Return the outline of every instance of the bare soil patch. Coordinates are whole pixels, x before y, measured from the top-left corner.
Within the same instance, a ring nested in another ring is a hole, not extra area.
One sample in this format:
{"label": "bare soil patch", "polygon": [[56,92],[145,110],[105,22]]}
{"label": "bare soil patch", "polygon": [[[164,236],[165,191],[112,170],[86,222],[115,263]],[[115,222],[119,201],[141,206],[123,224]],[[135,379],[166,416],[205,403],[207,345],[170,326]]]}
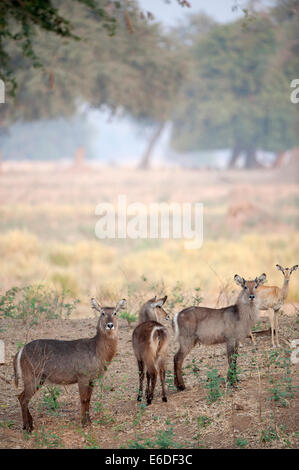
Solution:
{"label": "bare soil patch", "polygon": [[[193,349],[184,364],[185,380],[188,388],[179,393],[173,386],[173,355],[178,346],[172,342],[168,363],[168,403],[161,402],[161,384],[157,385],[153,403],[150,407],[138,406],[136,400],[138,379],[137,366],[133,354],[131,340],[132,331],[124,320],[120,319],[118,354],[109,368],[100,388],[96,387],[92,397],[91,410],[93,423],[90,427],[82,429],[79,420],[79,397],[77,386],[60,387],[59,408],[53,413],[45,408],[43,396],[46,385],[37,393],[29,405],[35,422],[35,432],[28,438],[21,429],[21,414],[13,382],[12,359],[21,343],[39,338],[72,339],[91,336],[95,333],[96,318],[57,320],[45,321],[27,330],[21,321],[4,318],[0,319],[1,336],[6,344],[6,364],[0,367],[0,373],[10,384],[0,378],[0,448],[26,448],[49,447],[82,448],[91,447],[112,448],[146,446],[158,447],[223,448],[296,448],[298,444],[298,388],[293,388],[290,396],[284,395],[285,402],[273,399],[275,392],[279,398],[284,389],[286,376],[290,378],[294,387],[298,387],[298,366],[290,365],[289,376],[286,371],[273,357],[289,358],[289,341],[298,337],[298,319],[295,313],[297,306],[288,305],[280,319],[280,337],[285,352],[271,349],[271,336],[256,336],[257,348],[253,346],[250,339],[245,340],[239,352],[240,381],[236,390],[231,392],[222,380],[219,386],[221,396],[214,402],[209,399],[209,383],[206,379],[208,370],[217,369],[222,379],[226,377],[227,365],[224,345],[209,347],[201,346]],[[171,324],[165,322],[169,329]]]}

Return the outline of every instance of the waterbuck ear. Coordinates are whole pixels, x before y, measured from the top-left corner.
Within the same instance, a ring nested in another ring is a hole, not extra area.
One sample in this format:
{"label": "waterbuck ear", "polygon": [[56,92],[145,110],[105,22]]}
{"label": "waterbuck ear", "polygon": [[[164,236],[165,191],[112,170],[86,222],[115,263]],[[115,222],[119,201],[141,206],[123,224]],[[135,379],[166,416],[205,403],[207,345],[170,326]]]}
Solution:
{"label": "waterbuck ear", "polygon": [[290,270],[290,275],[293,271],[297,270],[298,266],[299,265],[294,265]]}
{"label": "waterbuck ear", "polygon": [[100,312],[102,311],[102,308],[98,301],[94,298],[91,298],[91,307],[96,310]]}
{"label": "waterbuck ear", "polygon": [[167,296],[164,297],[155,302],[152,302],[151,306],[154,308],[157,307],[162,307],[165,302],[166,302],[167,298]]}
{"label": "waterbuck ear", "polygon": [[278,264],[276,264],[277,269],[283,272],[284,275],[284,271],[283,267]]}
{"label": "waterbuck ear", "polygon": [[243,287],[245,283],[245,279],[236,274],[234,277],[235,282],[242,287]]}
{"label": "waterbuck ear", "polygon": [[264,283],[266,280],[266,274],[264,273],[257,278],[255,278],[255,282],[259,285]]}
{"label": "waterbuck ear", "polygon": [[115,313],[116,313],[120,310],[125,308],[126,306],[126,299],[121,299],[118,303],[115,309]]}

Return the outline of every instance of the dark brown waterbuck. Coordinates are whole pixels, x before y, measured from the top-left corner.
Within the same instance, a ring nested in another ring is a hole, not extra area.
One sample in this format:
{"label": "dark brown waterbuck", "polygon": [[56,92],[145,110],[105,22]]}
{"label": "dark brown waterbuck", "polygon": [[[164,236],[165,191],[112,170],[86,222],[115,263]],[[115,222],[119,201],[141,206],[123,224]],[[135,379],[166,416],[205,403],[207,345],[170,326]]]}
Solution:
{"label": "dark brown waterbuck", "polygon": [[192,307],[186,308],[176,314],[173,320],[173,327],[175,334],[175,338],[179,343],[179,349],[174,358],[174,383],[179,390],[184,390],[185,386],[182,374],[182,367],[184,359],[191,350],[197,344],[211,345],[215,344],[226,343],[227,355],[229,366],[227,379],[233,385],[236,379],[236,358],[238,350],[238,343],[249,335],[252,327],[256,322],[259,316],[259,310],[258,287],[266,281],[266,273],[252,280],[246,280],[238,275],[233,276],[235,281],[242,289],[237,299],[236,304],[226,307],[218,309],[202,307]]}
{"label": "dark brown waterbuck", "polygon": [[81,422],[83,426],[90,423],[89,408],[93,388],[94,380],[100,377],[117,352],[118,334],[118,327],[117,314],[120,309],[124,308],[126,303],[125,299],[120,300],[116,307],[103,307],[92,297],[91,306],[100,313],[98,321],[96,334],[94,337],[74,340],[38,339],[27,344],[15,355],[14,360],[15,383],[17,387],[19,377],[23,378],[24,390],[18,397],[22,411],[23,423],[23,428],[30,432],[33,428],[33,420],[28,408],[29,401],[35,393],[46,381],[55,384],[68,385],[78,383],[81,405]]}

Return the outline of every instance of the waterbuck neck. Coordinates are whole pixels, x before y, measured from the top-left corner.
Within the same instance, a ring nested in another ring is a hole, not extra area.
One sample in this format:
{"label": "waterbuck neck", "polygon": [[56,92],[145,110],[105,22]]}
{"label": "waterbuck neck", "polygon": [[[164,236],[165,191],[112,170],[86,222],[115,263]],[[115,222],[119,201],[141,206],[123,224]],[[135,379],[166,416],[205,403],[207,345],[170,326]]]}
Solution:
{"label": "waterbuck neck", "polygon": [[236,304],[237,305],[241,321],[244,320],[253,325],[256,323],[259,315],[258,303],[256,300],[252,302],[248,301],[248,296],[243,290],[239,295],[237,299]]}
{"label": "waterbuck neck", "polygon": [[96,345],[96,352],[97,356],[101,358],[106,358],[103,360],[110,362],[114,355],[116,354],[118,345],[118,328],[108,333],[102,331],[98,329],[96,336],[94,338]]}
{"label": "waterbuck neck", "polygon": [[286,299],[288,294],[289,284],[289,279],[284,278],[284,280],[283,285],[281,290],[283,299]]}

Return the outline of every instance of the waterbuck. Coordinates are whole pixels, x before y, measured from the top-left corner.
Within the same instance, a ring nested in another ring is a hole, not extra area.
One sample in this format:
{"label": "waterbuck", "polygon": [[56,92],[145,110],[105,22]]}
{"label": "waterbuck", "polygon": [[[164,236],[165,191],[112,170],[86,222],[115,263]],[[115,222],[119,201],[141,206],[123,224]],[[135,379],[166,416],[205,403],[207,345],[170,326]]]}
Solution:
{"label": "waterbuck", "polygon": [[139,323],[142,323],[146,321],[158,321],[164,318],[164,319],[169,320],[169,316],[165,310],[162,307],[166,301],[168,296],[164,296],[164,297],[157,300],[155,295],[155,297],[149,300],[143,304],[140,310],[139,315]]}
{"label": "waterbuck", "polygon": [[[271,332],[272,346],[274,347],[279,346],[278,331],[278,322],[279,312],[287,297],[288,293],[290,276],[291,276],[292,272],[298,269],[298,265],[294,265],[293,267],[289,268],[288,267],[284,268],[278,264],[276,264],[277,269],[281,271],[284,277],[284,281],[282,287],[274,286],[260,286],[258,289],[258,293],[260,301],[259,309],[263,312],[260,312],[260,317],[268,317],[270,321],[271,328]],[[253,336],[251,333],[252,341],[254,342]]]}
{"label": "waterbuck", "polygon": [[33,428],[33,420],[28,408],[29,401],[38,389],[47,381],[51,383],[66,385],[78,383],[81,405],[81,422],[83,426],[90,423],[89,408],[93,387],[94,380],[102,375],[117,352],[118,332],[117,312],[124,307],[126,303],[125,299],[120,300],[116,307],[101,307],[97,300],[92,297],[91,302],[91,307],[100,312],[97,327],[97,331],[95,337],[73,340],[39,339],[26,344],[15,356],[14,361],[15,384],[18,388],[18,379],[22,376],[24,384],[24,390],[18,397],[22,411],[23,427],[27,432],[31,432]]}
{"label": "waterbuck", "polygon": [[146,370],[147,381],[146,396],[147,404],[150,405],[153,399],[158,374],[159,372],[162,389],[162,401],[167,402],[165,382],[165,365],[169,340],[169,335],[167,329],[160,323],[156,321],[147,321],[140,324],[134,329],[132,337],[132,342],[134,353],[136,357],[139,371],[139,390],[137,400],[141,402],[143,391],[144,374]]}
{"label": "waterbuck", "polygon": [[254,280],[246,280],[238,275],[234,275],[235,282],[243,288],[239,295],[235,305],[225,307],[218,309],[202,307],[192,307],[186,308],[176,314],[173,320],[173,327],[175,334],[175,338],[179,343],[179,349],[174,358],[174,383],[178,390],[184,390],[185,386],[182,375],[182,367],[184,359],[186,356],[196,344],[204,344],[208,345],[226,343],[229,367],[227,377],[229,382],[233,385],[236,380],[236,357],[238,350],[238,342],[246,337],[251,331],[252,326],[256,323],[259,315],[259,302],[257,294],[258,288],[266,279],[266,274],[263,274]]}

